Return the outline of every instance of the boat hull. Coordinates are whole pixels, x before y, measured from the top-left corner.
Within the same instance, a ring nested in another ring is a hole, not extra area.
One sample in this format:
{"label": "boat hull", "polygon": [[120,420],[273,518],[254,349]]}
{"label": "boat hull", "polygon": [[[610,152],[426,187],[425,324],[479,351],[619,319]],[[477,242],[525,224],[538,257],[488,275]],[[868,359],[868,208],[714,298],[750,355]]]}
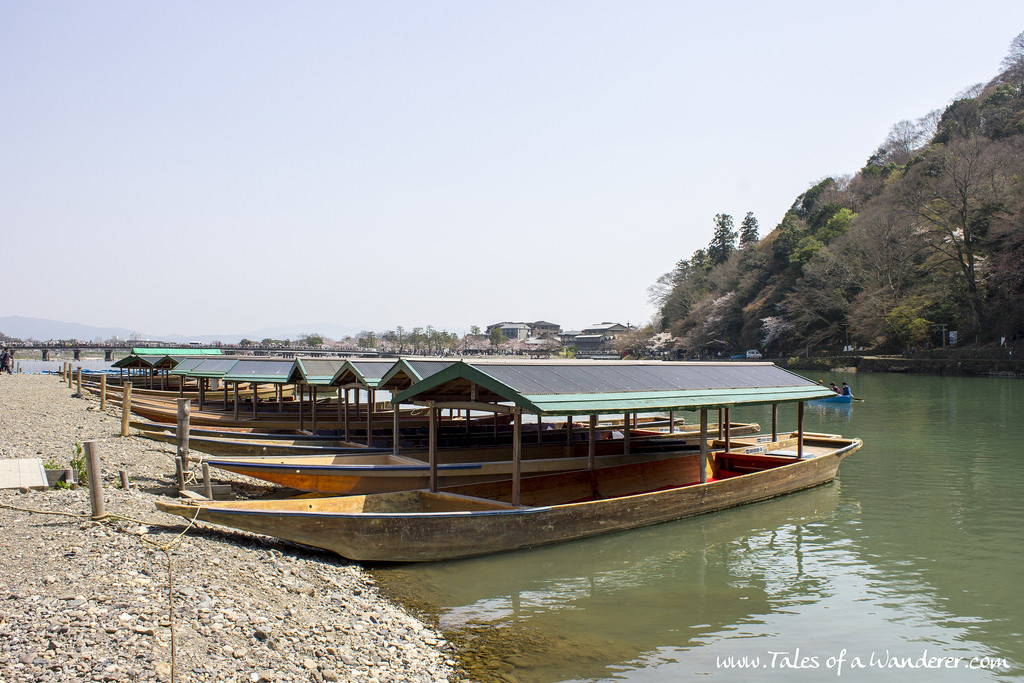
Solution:
{"label": "boat hull", "polygon": [[[511,485],[509,481],[454,487],[435,493],[423,490],[362,496],[312,497],[272,501],[251,501],[197,505],[158,502],[157,507],[166,512],[323,548],[356,561],[418,562],[454,559],[534,547],[661,523],[760,501],[833,481],[842,459],[862,446],[860,440],[828,440],[816,456],[798,460],[759,455],[717,454],[713,463],[715,479],[700,485],[698,456],[694,455],[581,472],[523,478],[521,508],[510,504]],[[774,460],[769,468],[742,474],[735,462],[756,463],[760,457]]]}
{"label": "boat hull", "polygon": [[830,397],[809,401],[809,403],[820,403],[843,404],[851,404],[853,400],[853,395],[837,395]]}
{"label": "boat hull", "polygon": [[[362,444],[333,437],[304,434],[275,434],[250,427],[243,432],[216,431],[193,427],[190,431],[190,449],[226,459],[241,458],[339,453],[366,447]],[[684,430],[678,429],[673,432],[641,429],[632,432],[631,448],[637,452],[663,451],[667,452],[699,446],[699,430],[689,428]],[[544,432],[543,444],[526,443],[524,449],[545,448],[550,455],[541,457],[564,457],[586,453],[586,432],[578,431],[571,446],[565,445],[565,429]],[[467,440],[456,436],[444,439],[449,445],[442,445],[442,461],[480,461],[479,452],[502,446],[466,447]],[[132,426],[139,430],[139,435],[153,440],[177,444],[176,429],[173,424],[132,422]],[[603,438],[596,442],[597,455],[615,454],[624,451],[622,439]],[[756,433],[761,427],[756,423],[733,423],[730,430],[732,438]],[[426,460],[426,448],[414,445],[400,448],[403,454]],[[383,435],[379,433],[374,436],[375,443],[388,445],[392,442],[390,434]],[[505,459],[510,459],[510,445],[505,445]]]}
{"label": "boat hull", "polygon": [[[207,459],[210,466],[300,491],[341,495],[361,495],[404,491],[425,488],[430,486],[430,466],[423,460],[413,457],[386,454],[368,455],[363,454],[274,456],[227,460]],[[437,466],[438,486],[443,487],[510,479],[513,467],[510,459],[443,463]],[[588,456],[547,457],[549,449],[538,447],[538,453],[531,453],[532,449],[524,449],[521,471],[523,476],[587,469]],[[595,456],[596,467],[616,466],[632,461],[677,458],[679,453],[641,453],[627,456],[620,453]]]}
{"label": "boat hull", "polygon": [[[379,450],[371,451],[380,455],[365,457],[372,449],[320,450],[299,446],[255,446],[251,449],[263,448],[265,453],[248,457],[239,456],[207,459],[211,466],[300,491],[352,495],[391,492],[425,488],[430,485],[428,452],[411,450],[399,456],[385,455]],[[438,486],[443,486],[507,479],[512,475],[512,449],[505,447],[444,449],[438,451]],[[699,438],[667,434],[658,434],[636,439],[629,453],[625,453],[622,440],[603,440],[595,443],[595,463],[597,467],[609,467],[633,461],[673,458],[688,450],[692,453],[699,447]],[[531,444],[523,447],[521,453],[521,473],[525,475],[586,469],[588,465],[588,443],[576,443],[571,445]],[[210,452],[210,441],[195,440],[190,437],[190,447]],[[782,442],[775,442],[777,448],[783,443],[796,444],[794,436]]]}

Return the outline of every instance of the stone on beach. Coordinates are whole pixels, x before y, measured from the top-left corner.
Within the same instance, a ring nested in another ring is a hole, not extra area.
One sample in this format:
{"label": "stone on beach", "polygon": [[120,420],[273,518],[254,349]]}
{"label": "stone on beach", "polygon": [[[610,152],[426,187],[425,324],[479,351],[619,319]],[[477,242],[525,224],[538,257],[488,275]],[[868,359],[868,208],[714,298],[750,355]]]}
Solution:
{"label": "stone on beach", "polygon": [[[183,530],[182,519],[155,511],[151,489],[173,485],[173,446],[132,436],[120,437],[120,415],[115,407],[103,413],[91,393],[78,398],[54,375],[11,375],[0,383],[0,458],[35,458],[64,467],[76,453],[76,444],[95,439],[102,458],[106,512],[119,518],[98,523],[91,521],[88,489],[53,489],[27,492],[0,491],[0,553],[5,567],[0,574],[0,681],[169,681],[172,615],[179,681],[244,680],[257,681],[362,680],[442,681],[456,678],[447,644],[435,630],[381,597],[367,572],[335,555],[252,534],[203,525],[186,533],[167,555],[157,547],[170,543]],[[120,489],[119,470],[128,470],[133,487]],[[245,480],[225,473],[224,482]],[[63,515],[38,514],[24,510],[59,512]]]}

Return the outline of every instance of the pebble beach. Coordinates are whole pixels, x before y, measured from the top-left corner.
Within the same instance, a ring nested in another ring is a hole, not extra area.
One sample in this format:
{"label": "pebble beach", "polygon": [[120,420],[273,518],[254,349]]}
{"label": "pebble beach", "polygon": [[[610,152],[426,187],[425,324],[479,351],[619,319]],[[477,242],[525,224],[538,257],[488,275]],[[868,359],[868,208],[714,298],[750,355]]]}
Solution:
{"label": "pebble beach", "polygon": [[[173,446],[134,436],[120,437],[120,408],[110,405],[102,412],[96,395],[79,395],[56,375],[0,375],[0,458],[40,458],[48,466],[66,467],[78,453],[76,444],[96,441],[102,463],[106,519],[93,522],[88,489],[2,490],[0,498],[0,681],[19,681],[398,681],[427,682],[459,680],[454,649],[434,627],[384,598],[364,568],[329,553],[254,534],[188,522],[155,510],[156,489],[174,486]],[[232,483],[242,491],[258,487],[256,481],[217,471],[214,483]],[[120,470],[128,472],[130,488],[121,489]]]}

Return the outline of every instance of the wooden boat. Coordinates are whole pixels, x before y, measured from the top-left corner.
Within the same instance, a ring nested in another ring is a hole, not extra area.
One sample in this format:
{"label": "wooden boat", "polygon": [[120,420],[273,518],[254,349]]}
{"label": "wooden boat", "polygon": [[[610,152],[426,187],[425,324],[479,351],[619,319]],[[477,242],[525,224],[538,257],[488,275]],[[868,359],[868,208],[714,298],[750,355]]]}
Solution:
{"label": "wooden boat", "polygon": [[[243,409],[237,419],[231,411],[220,411],[191,409],[190,423],[197,426],[254,428],[266,431],[277,430],[297,430],[301,422],[294,412],[297,402],[288,401],[290,410],[284,413],[278,412],[276,405],[261,406],[257,418],[252,417],[251,408]],[[131,408],[132,413],[153,422],[175,424],[177,420],[177,403],[141,396],[137,401],[133,396]],[[318,427],[324,430],[338,430],[344,428],[344,421],[339,419],[336,405],[318,408]],[[366,412],[365,407],[356,419],[354,410],[350,409],[349,429],[366,432]],[[375,428],[391,427],[393,416],[391,410],[374,413],[372,419]],[[426,422],[427,417],[418,410],[402,412],[401,418],[405,423]],[[305,424],[311,424],[310,413],[305,413]]]}
{"label": "wooden boat", "polygon": [[861,440],[805,436],[799,453],[786,449],[760,453],[719,452],[708,455],[708,483],[700,483],[700,459],[696,454],[603,468],[521,478],[521,507],[511,504],[514,482],[509,480],[451,487],[434,492],[419,490],[358,496],[322,497],[307,496],[292,499],[205,503],[156,502],[160,510],[185,517],[268,535],[332,551],[347,558],[362,561],[428,561],[454,559],[539,546],[670,521],[767,499],[834,480],[841,460],[861,447]]}
{"label": "wooden boat", "polygon": [[[328,436],[324,437],[314,435],[298,430],[283,430],[271,431],[261,430],[255,427],[234,427],[230,426],[208,427],[190,425],[189,434],[193,436],[221,437],[245,439],[271,439],[298,440],[303,439],[328,441],[336,444],[337,438]],[[177,424],[131,420],[129,426],[142,432],[161,432],[176,435]]]}
{"label": "wooden boat", "polygon": [[[429,487],[430,465],[420,459],[383,453],[374,455],[291,456],[275,461],[271,457],[228,461],[213,459],[207,461],[211,466],[246,475],[296,490],[337,495],[357,495],[403,491]],[[450,462],[438,465],[438,482],[441,487],[506,479],[511,476],[512,464],[511,460]],[[548,458],[524,458],[521,467],[524,475],[584,469],[588,466],[586,456]],[[632,461],[675,457],[679,454],[651,454],[627,456],[620,454],[595,456],[597,468],[618,465]]]}
{"label": "wooden boat", "polygon": [[[206,461],[210,466],[259,479],[281,486],[301,491],[349,495],[402,491],[429,487],[430,475],[427,451],[403,455],[384,453],[370,455],[364,448],[362,453],[312,454],[288,454],[284,451],[274,455],[227,459],[210,458]],[[442,450],[439,456],[446,461],[438,465],[439,486],[508,479],[513,469],[511,449],[502,447],[485,448]],[[586,468],[588,464],[586,444],[578,444],[573,447],[541,445],[525,446],[522,450],[522,473],[527,474],[558,472]],[[681,450],[635,449],[628,455],[623,453],[621,441],[605,441],[599,442],[594,463],[598,467],[618,465],[633,461],[677,457]],[[795,436],[787,442],[795,444]]]}
{"label": "wooden boat", "polygon": [[[297,455],[390,452],[390,449],[369,448],[364,444],[353,443],[334,437],[324,437],[306,434],[277,434],[265,432],[247,431],[206,430],[192,427],[189,431],[189,450],[206,454],[225,457],[257,456],[278,456]],[[132,427],[137,428],[139,436],[164,443],[177,444],[176,428],[169,425],[133,422]]]}
{"label": "wooden boat", "polygon": [[[193,401],[198,401],[200,397],[199,391],[192,386],[186,390],[149,388],[142,386],[133,386],[132,391],[133,401],[142,398],[156,399],[168,402],[173,402],[179,398],[187,398]],[[279,394],[276,386],[260,385],[258,391],[262,401],[275,401]],[[120,384],[113,384],[108,382],[106,388],[108,399],[120,405],[123,388]],[[204,392],[205,402],[213,404],[223,404],[223,392],[219,390],[207,390]],[[280,388],[280,397],[291,402],[295,396],[294,387],[289,385]],[[94,381],[83,381],[83,389],[87,390],[94,394],[99,394],[101,388],[99,383]],[[240,394],[247,399],[251,399],[252,389],[249,385],[242,384],[239,388]]]}
{"label": "wooden boat", "polygon": [[[351,448],[367,448],[362,444],[344,440],[336,436],[315,435],[289,430],[285,434],[261,430],[257,427],[190,427],[190,449],[225,458],[244,458],[269,455],[310,454],[317,450],[327,452],[334,450],[341,452]],[[654,428],[631,430],[633,449],[639,451],[660,450],[664,451],[697,446],[699,437],[699,426],[681,425],[673,431]],[[442,448],[452,450],[503,445],[510,448],[512,433],[504,429],[496,436],[489,421],[482,425],[478,435],[450,434],[442,438]],[[133,421],[130,425],[139,431],[140,436],[167,443],[177,443],[176,426],[164,423]],[[402,429],[401,445],[403,454],[426,458],[425,430],[412,427]],[[601,428],[599,448],[609,453],[622,450],[621,429]],[[542,432],[543,443],[554,448],[566,443],[564,424],[559,428]],[[759,423],[731,423],[730,435],[736,437],[757,433],[760,429]],[[375,429],[374,443],[391,446],[390,428]],[[578,444],[586,439],[585,428],[577,424],[573,443]],[[530,440],[537,434],[534,430],[528,433]],[[454,427],[449,431],[461,431],[462,427]]]}

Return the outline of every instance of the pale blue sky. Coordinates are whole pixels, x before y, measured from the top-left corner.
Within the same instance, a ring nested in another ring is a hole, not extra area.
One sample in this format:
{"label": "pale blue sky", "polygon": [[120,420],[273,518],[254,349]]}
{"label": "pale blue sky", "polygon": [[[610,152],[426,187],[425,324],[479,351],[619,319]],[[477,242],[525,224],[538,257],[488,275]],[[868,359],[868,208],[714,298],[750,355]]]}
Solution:
{"label": "pale blue sky", "polygon": [[995,76],[1012,38],[1024,29],[1024,2],[792,2],[123,2],[49,3],[0,0],[0,215],[5,240],[0,313],[137,329],[145,333],[218,334],[321,321],[378,330],[429,324],[455,331],[502,320],[550,320],[573,330],[601,320],[642,323],[652,316],[645,290],[664,272],[710,240],[715,213],[756,214],[766,235],[797,196],[824,175],[855,173],[896,123],[944,107],[959,90]]}

